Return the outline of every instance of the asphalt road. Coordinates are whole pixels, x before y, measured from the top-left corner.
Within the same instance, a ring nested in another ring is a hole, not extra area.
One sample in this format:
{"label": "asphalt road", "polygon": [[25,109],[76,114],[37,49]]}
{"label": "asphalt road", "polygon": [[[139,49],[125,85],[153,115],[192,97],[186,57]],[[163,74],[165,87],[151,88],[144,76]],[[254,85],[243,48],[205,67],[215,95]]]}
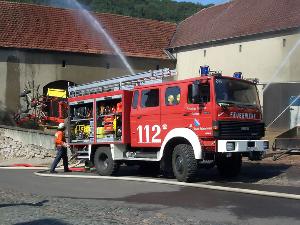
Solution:
{"label": "asphalt road", "polygon": [[242,194],[191,188],[185,188],[176,186],[127,181],[65,178],[58,178],[40,177],[33,175],[33,171],[23,170],[0,170],[0,218],[1,224],[56,224],[60,225],[67,224],[205,224],[221,224],[260,224],[281,224],[300,224],[300,201]]}

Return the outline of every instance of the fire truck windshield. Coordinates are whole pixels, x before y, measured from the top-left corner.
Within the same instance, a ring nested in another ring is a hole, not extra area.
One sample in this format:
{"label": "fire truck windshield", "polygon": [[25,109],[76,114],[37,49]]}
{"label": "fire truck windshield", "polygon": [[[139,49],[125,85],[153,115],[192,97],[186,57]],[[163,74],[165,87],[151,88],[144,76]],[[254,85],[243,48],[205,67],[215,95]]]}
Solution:
{"label": "fire truck windshield", "polygon": [[259,105],[259,101],[256,86],[253,84],[251,84],[242,80],[231,79],[225,78],[221,77],[223,78],[216,78],[215,82],[216,98],[217,103],[219,104],[236,105],[241,106],[258,107]]}

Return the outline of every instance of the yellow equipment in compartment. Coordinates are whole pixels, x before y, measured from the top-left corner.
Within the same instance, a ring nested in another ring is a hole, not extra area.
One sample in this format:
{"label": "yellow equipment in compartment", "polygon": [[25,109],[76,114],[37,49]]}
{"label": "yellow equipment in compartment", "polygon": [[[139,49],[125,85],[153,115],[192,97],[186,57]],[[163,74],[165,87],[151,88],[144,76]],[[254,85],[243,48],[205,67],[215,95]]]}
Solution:
{"label": "yellow equipment in compartment", "polygon": [[47,96],[54,97],[65,98],[67,97],[66,92],[66,90],[60,89],[56,89],[48,88],[47,95]]}
{"label": "yellow equipment in compartment", "polygon": [[97,127],[97,138],[104,138],[105,130],[104,132],[104,127]]}
{"label": "yellow equipment in compartment", "polygon": [[114,117],[113,123],[113,127],[114,131],[116,131],[117,121],[116,117],[115,119]]}
{"label": "yellow equipment in compartment", "polygon": [[76,137],[79,133],[82,133],[85,138],[89,138],[90,133],[91,129],[90,130],[90,125],[77,125],[75,128],[75,133]]}
{"label": "yellow equipment in compartment", "polygon": [[109,122],[109,124],[105,125],[103,126],[105,127],[97,127],[97,138],[100,139],[105,137],[105,134],[111,133],[115,133],[116,131],[116,124],[117,122],[115,117],[112,121],[113,122]]}

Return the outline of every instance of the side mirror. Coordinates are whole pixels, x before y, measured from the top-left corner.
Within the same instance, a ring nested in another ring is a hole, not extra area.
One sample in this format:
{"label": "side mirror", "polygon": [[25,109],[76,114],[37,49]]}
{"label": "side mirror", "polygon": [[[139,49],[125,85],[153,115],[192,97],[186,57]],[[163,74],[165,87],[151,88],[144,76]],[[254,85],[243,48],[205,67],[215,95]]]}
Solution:
{"label": "side mirror", "polygon": [[192,85],[192,103],[195,104],[200,104],[200,82],[201,81],[197,80],[193,82]]}

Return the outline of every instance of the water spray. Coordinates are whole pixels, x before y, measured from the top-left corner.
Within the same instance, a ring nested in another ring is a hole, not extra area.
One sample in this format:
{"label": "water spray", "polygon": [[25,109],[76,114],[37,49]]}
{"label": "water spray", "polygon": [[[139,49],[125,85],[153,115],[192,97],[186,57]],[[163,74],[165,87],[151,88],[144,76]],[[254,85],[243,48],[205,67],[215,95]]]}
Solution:
{"label": "water spray", "polygon": [[118,46],[110,36],[106,30],[104,29],[102,25],[95,16],[94,16],[87,10],[76,0],[67,0],[67,3],[71,5],[75,6],[76,9],[78,9],[84,18],[86,20],[87,20],[94,29],[95,31],[100,32],[103,34],[104,38],[113,49],[115,53],[119,56],[122,62],[128,70],[132,75],[136,73],[134,71],[128,62],[126,58]]}
{"label": "water spray", "polygon": [[268,128],[276,121],[280,118],[287,109],[297,101],[300,97],[300,92],[299,95],[285,108],[272,122],[268,124],[269,125],[265,128]]}

